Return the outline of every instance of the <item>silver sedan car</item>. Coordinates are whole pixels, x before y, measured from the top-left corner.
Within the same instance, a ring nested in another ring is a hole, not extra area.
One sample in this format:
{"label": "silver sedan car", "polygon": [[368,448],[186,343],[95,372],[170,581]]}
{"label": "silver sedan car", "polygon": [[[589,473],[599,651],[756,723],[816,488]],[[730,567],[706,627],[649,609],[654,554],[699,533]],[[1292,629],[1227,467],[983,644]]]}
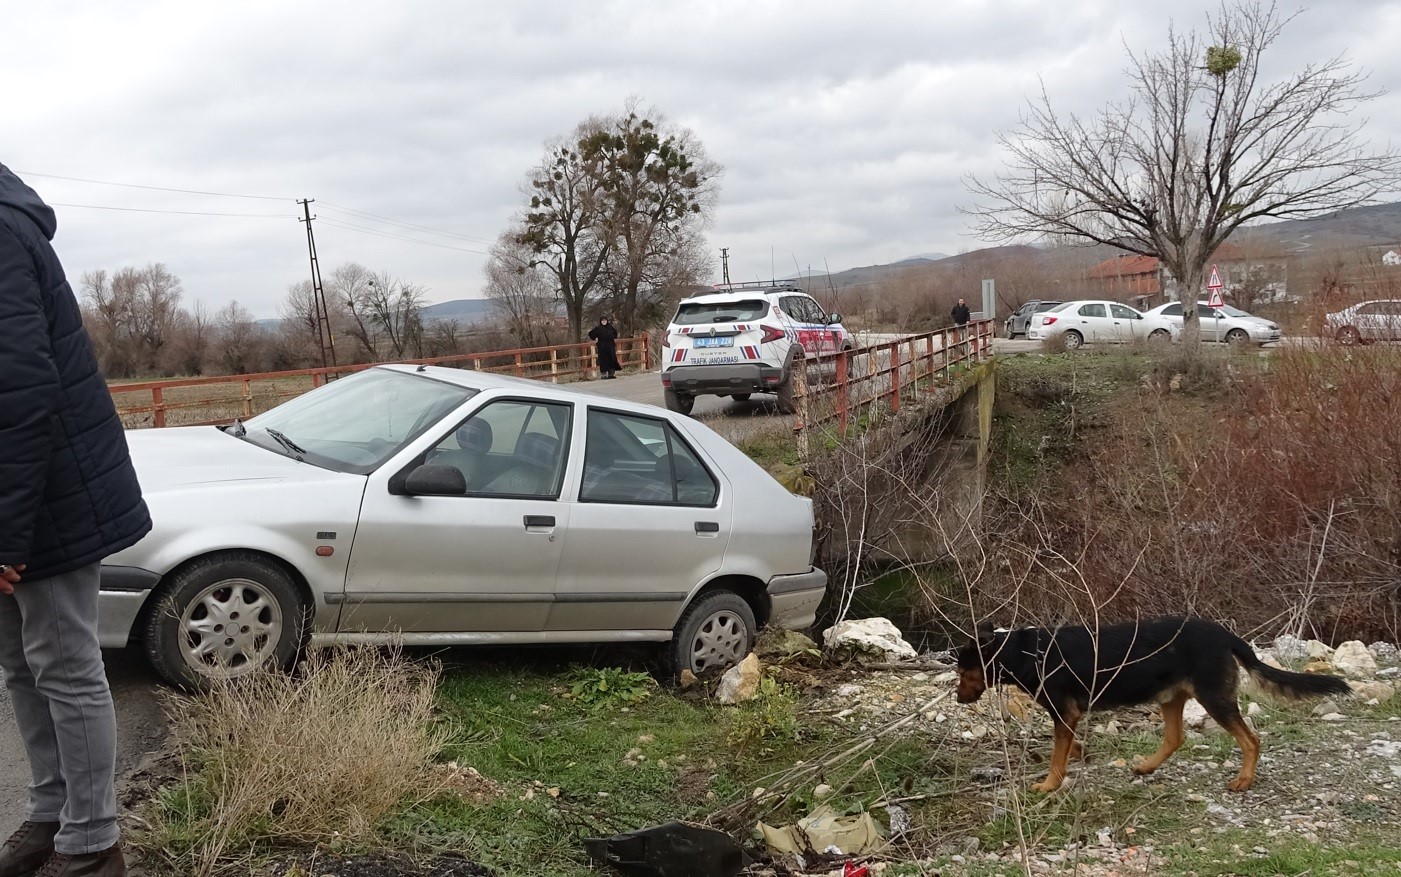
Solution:
{"label": "silver sedan car", "polygon": [[268,664],[290,667],[306,644],[383,643],[430,645],[649,641],[667,644],[671,667],[699,672],[742,659],[765,622],[797,629],[812,625],[827,579],[812,563],[812,501],[793,495],[732,445],[699,422],[661,409],[517,379],[437,367],[383,366],[332,382],[241,424],[128,431],[127,439],[155,524],[151,535],[103,564],[100,637],[106,647],[140,646],[164,679],[193,689]]}
{"label": "silver sedan car", "polygon": [[[1200,300],[1197,304],[1200,338],[1204,341],[1261,345],[1280,341],[1282,337],[1280,327],[1273,322],[1228,305],[1213,307],[1206,302]],[[1180,328],[1183,323],[1183,303],[1171,302],[1150,310],[1148,314],[1164,317],[1172,321]]]}

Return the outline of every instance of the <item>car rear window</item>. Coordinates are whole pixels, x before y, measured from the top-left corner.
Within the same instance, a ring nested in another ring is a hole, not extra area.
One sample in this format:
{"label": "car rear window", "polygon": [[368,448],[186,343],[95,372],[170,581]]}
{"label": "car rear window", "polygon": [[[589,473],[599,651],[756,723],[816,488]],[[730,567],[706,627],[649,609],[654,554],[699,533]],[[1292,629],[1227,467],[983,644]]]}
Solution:
{"label": "car rear window", "polygon": [[768,303],[762,299],[725,303],[697,303],[684,302],[680,305],[673,322],[678,325],[689,325],[749,321],[758,320],[767,314]]}
{"label": "car rear window", "polygon": [[1038,303],[1035,309],[1038,312],[1048,311],[1058,307],[1062,303],[1053,301],[1044,301]]}

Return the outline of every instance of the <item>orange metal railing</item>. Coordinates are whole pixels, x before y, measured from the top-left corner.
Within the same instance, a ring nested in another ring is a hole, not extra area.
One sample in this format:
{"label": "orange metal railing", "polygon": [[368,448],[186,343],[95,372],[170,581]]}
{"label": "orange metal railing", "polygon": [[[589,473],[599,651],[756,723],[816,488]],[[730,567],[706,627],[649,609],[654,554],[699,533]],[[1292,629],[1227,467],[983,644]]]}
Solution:
{"label": "orange metal railing", "polygon": [[834,422],[838,433],[844,436],[853,417],[858,417],[879,402],[894,414],[904,405],[918,398],[919,394],[949,383],[956,370],[977,364],[991,357],[994,332],[993,320],[970,322],[964,328],[950,328],[872,344],[851,350],[826,353],[806,358],[807,368],[798,370],[799,385],[795,390],[796,426],[801,450],[806,443],[806,431],[825,423]]}
{"label": "orange metal railing", "polygon": [[[108,386],[124,423],[129,427],[218,424],[252,416],[290,398],[322,385],[327,379],[368,369],[383,362],[357,365],[238,375],[113,384]],[[405,363],[455,366],[484,372],[551,381],[592,374],[596,371],[592,342],[413,359],[397,361]],[[647,333],[635,337],[617,339],[619,364],[650,370],[653,361]]]}

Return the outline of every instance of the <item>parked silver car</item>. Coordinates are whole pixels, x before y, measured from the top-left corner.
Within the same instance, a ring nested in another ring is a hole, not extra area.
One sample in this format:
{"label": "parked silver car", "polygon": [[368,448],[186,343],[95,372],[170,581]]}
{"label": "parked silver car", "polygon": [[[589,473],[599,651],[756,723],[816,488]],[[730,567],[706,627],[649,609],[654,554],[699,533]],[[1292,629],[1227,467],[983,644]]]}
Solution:
{"label": "parked silver car", "polygon": [[1401,300],[1364,301],[1336,313],[1326,315],[1325,324],[1327,330],[1340,344],[1349,345],[1387,340],[1401,341]]}
{"label": "parked silver car", "polygon": [[1129,343],[1139,339],[1166,342],[1177,339],[1181,329],[1163,317],[1149,316],[1121,303],[1101,300],[1078,300],[1064,303],[1032,316],[1027,334],[1029,340],[1047,341],[1063,336],[1065,347],[1074,350],[1088,343]]}
{"label": "parked silver car", "polygon": [[1024,335],[1028,332],[1031,321],[1035,314],[1044,312],[1062,303],[1058,300],[1032,300],[1023,304],[1005,320],[1005,334],[1008,339],[1014,339],[1020,334]]}
{"label": "parked silver car", "polygon": [[664,410],[529,381],[445,368],[384,365],[333,382],[239,425],[129,431],[127,437],[155,524],[149,537],[105,561],[102,580],[101,636],[104,647],[140,646],[165,680],[195,688],[214,678],[237,676],[266,663],[289,666],[307,643],[495,644],[665,641],[672,666],[698,672],[743,658],[762,624],[809,627],[825,591],[826,575],[812,565],[812,501],[791,494],[746,456],[700,422]]}
{"label": "parked silver car", "polygon": [[[1228,305],[1213,308],[1206,301],[1198,301],[1197,306],[1201,340],[1234,344],[1254,344],[1261,345],[1280,341],[1282,336],[1278,325],[1273,322]],[[1180,328],[1183,323],[1183,303],[1171,302],[1159,306],[1147,312],[1148,315],[1164,317],[1172,321]]]}

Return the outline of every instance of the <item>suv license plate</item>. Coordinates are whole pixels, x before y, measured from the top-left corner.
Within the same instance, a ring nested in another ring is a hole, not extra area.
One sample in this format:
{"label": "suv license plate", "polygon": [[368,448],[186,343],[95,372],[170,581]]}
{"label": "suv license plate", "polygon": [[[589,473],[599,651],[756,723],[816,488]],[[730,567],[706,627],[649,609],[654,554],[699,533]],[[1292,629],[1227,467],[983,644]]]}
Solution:
{"label": "suv license plate", "polygon": [[733,336],[702,336],[694,338],[695,348],[708,348],[733,347]]}

